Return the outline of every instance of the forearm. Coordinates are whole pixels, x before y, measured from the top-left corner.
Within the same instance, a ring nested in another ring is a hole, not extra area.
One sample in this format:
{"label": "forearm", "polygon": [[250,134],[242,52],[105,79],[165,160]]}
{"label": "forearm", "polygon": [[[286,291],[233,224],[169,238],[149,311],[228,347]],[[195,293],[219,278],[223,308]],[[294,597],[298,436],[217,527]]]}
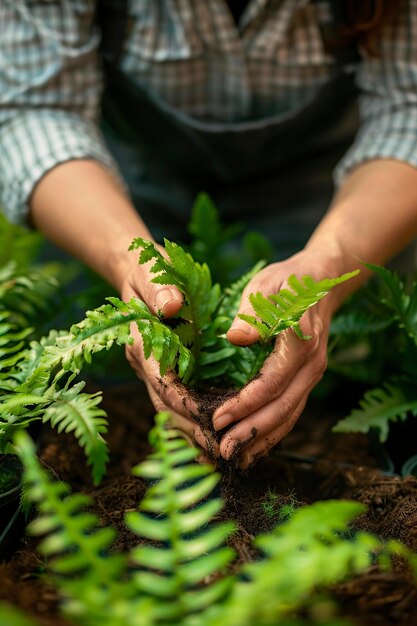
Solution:
{"label": "forearm", "polygon": [[[335,197],[328,213],[318,226],[307,244],[306,249],[315,252],[326,255],[339,273],[349,271],[358,267],[360,261],[382,264],[386,262],[407,246],[417,235],[417,169],[405,163],[392,160],[376,160],[365,163],[354,170]],[[361,274],[357,279],[350,281],[335,291],[334,308],[350,293],[369,277],[369,272],[361,267]]]}
{"label": "forearm", "polygon": [[90,160],[74,160],[63,163],[47,173],[34,190],[30,204],[30,217],[33,224],[51,240],[72,255],[80,259],[101,275],[119,290],[128,267],[132,262],[132,255],[128,252],[128,248],[134,237],[141,236],[150,239],[151,235],[117,181],[107,169],[98,163]]}

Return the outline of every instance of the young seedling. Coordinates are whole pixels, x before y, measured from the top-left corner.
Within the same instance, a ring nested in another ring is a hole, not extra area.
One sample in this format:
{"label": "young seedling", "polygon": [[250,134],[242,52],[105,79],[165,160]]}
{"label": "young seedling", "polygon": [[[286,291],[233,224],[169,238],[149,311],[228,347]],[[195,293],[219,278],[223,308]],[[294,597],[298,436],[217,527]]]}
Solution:
{"label": "young seedling", "polygon": [[282,522],[291,519],[300,504],[295,494],[294,490],[289,491],[287,495],[278,494],[274,491],[268,489],[265,495],[264,499],[261,503],[261,507],[268,519],[272,522]]}

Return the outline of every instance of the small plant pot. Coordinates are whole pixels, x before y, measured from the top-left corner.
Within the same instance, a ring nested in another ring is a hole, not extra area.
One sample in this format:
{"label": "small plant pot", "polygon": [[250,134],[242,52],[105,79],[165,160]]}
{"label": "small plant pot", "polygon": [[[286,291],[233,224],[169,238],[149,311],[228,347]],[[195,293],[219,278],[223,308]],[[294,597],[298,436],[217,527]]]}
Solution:
{"label": "small plant pot", "polygon": [[0,458],[0,561],[5,559],[12,553],[16,543],[22,533],[24,526],[24,517],[22,511],[21,501],[22,479],[23,468],[18,458],[13,455],[2,455]]}

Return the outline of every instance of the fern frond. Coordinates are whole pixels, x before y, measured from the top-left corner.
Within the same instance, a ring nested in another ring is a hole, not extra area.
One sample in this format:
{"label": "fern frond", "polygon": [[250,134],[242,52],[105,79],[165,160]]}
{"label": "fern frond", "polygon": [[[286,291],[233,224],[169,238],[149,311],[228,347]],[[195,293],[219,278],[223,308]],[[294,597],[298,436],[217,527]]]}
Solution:
{"label": "fern frond", "polygon": [[91,311],[87,311],[85,319],[71,327],[69,334],[57,337],[55,345],[46,346],[40,359],[39,366],[51,368],[60,365],[64,370],[79,373],[84,363],[90,363],[93,354],[105,349],[109,350],[114,343],[122,345],[131,341],[129,327],[130,323],[139,319],[152,317],[145,304],[138,299],[133,299],[127,304],[116,298],[110,298],[110,303]]}
{"label": "fern frond", "polygon": [[8,221],[8,220],[0,209],[0,267],[1,267],[12,261],[19,267],[27,268],[35,258],[42,244],[43,239],[39,232],[34,231]]}
{"label": "fern frond", "polygon": [[281,289],[279,293],[265,297],[260,292],[250,295],[250,302],[259,319],[249,315],[239,314],[239,317],[257,329],[263,342],[268,342],[280,332],[292,327],[298,336],[305,339],[299,325],[299,321],[306,310],[325,297],[332,288],[357,275],[360,271],[357,270],[332,279],[326,278],[317,282],[309,276],[304,276],[301,282],[293,274],[288,280],[289,289]]}
{"label": "fern frond", "polygon": [[129,249],[142,249],[139,258],[139,264],[155,259],[151,272],[157,274],[151,282],[176,286],[184,295],[192,313],[192,321],[199,329],[210,321],[210,316],[217,307],[220,296],[220,285],[212,285],[210,271],[206,263],[197,263],[181,246],[165,239],[164,244],[169,260],[162,255],[152,242],[137,237],[132,244]]}
{"label": "fern frond", "polygon": [[0,605],[0,623],[9,626],[39,626],[39,622],[35,621],[31,618],[27,617],[21,610],[12,605],[7,604],[2,602]]}
{"label": "fern frond", "polygon": [[372,389],[366,392],[363,398],[360,402],[360,409],[353,410],[348,417],[338,422],[333,429],[334,432],[355,432],[368,433],[372,427],[379,432],[379,437],[382,442],[387,439],[389,431],[389,423],[392,421],[405,420],[408,414],[417,415],[417,399],[411,399],[400,386],[395,386],[391,384],[386,384],[385,387]]}
{"label": "fern frond", "polygon": [[176,286],[185,297],[185,303],[178,315],[187,320],[191,328],[192,334],[192,340],[190,344],[190,349],[198,366],[201,348],[201,337],[205,329],[210,325],[212,316],[218,305],[220,298],[220,288],[218,284],[212,285],[210,272],[208,267],[205,263],[201,264],[195,262],[191,256],[178,245],[167,240],[164,241],[168,259],[165,258],[152,242],[137,237],[129,249],[142,249],[139,258],[139,264],[154,260],[151,270],[156,275],[151,282]]}
{"label": "fern frond", "polygon": [[385,306],[395,317],[400,327],[404,328],[411,339],[417,344],[417,282],[413,282],[409,294],[403,282],[395,272],[384,267],[372,264],[364,263],[363,265],[375,272],[382,282],[385,289],[385,295],[381,297],[381,304]]}
{"label": "fern frond", "polygon": [[22,270],[12,261],[0,268],[0,296],[1,308],[6,309],[12,314],[22,327],[31,321],[33,322],[37,317],[48,310],[54,297],[57,292],[58,284],[57,280],[52,276],[47,275],[45,272],[34,270]]}
{"label": "fern frond", "polygon": [[33,328],[29,327],[22,328],[11,321],[12,315],[10,311],[4,310],[0,310],[0,381],[10,377],[15,367],[23,359],[23,348],[25,347],[27,338],[32,334]]}
{"label": "fern frond", "polygon": [[106,433],[108,424],[105,411],[97,406],[102,400],[101,392],[92,394],[80,393],[85,385],[83,381],[71,387],[55,391],[52,395],[47,395],[50,404],[46,409],[41,420],[45,423],[49,422],[59,432],[73,432],[80,445],[84,450],[88,460],[88,464],[92,466],[92,475],[94,484],[98,485],[104,475],[108,458],[108,449],[102,434]]}
{"label": "fern frond", "polygon": [[348,531],[350,522],[365,509],[362,505],[354,502],[340,501],[325,501],[296,510],[290,520],[276,527],[271,534],[259,537],[254,541],[265,555],[265,559],[244,566],[243,572],[247,581],[236,584],[230,599],[213,620],[210,626],[219,626],[222,622],[232,626],[250,626],[255,623],[259,626],[286,623],[285,619],[298,607],[302,606],[316,589],[334,584],[350,575],[363,571],[373,563],[375,552],[383,548],[384,544],[375,537],[366,533],[358,533],[347,541],[342,535]]}
{"label": "fern frond", "polygon": [[191,352],[181,341],[179,335],[161,322],[156,318],[148,320],[137,320],[137,325],[143,339],[145,358],[149,358],[151,354],[159,361],[160,371],[162,377],[168,369],[178,369],[178,374],[184,383],[187,383],[194,368],[194,358]]}
{"label": "fern frond", "polygon": [[56,345],[58,337],[62,337],[67,336],[68,332],[52,330],[47,336],[41,337],[39,341],[31,341],[26,349],[22,353],[22,359],[19,365],[13,373],[13,378],[18,384],[17,389],[22,392],[30,391],[34,393],[42,394],[46,389],[52,373],[52,367],[46,366],[42,368],[40,365],[42,355],[47,347]]}
{"label": "fern frond", "polygon": [[169,413],[157,414],[151,439],[156,451],[143,463],[134,470],[135,475],[158,481],[148,491],[141,505],[141,511],[127,514],[127,522],[130,528],[139,535],[164,543],[161,547],[145,546],[134,549],[131,556],[132,560],[143,569],[133,576],[139,592],[158,599],[154,607],[157,623],[179,623],[193,612],[206,610],[212,602],[222,599],[230,585],[232,578],[221,578],[204,588],[199,588],[202,581],[220,572],[233,559],[233,552],[224,546],[224,542],[233,529],[233,523],[211,525],[212,518],[220,511],[221,503],[218,499],[205,500],[211,493],[219,479],[211,466],[197,464],[192,462],[199,454],[197,450],[189,447],[179,431],[166,427]]}
{"label": "fern frond", "polygon": [[[244,226],[235,223],[227,226],[222,222],[218,211],[208,194],[200,193],[197,197],[191,211],[191,219],[187,228],[192,238],[188,249],[193,258],[200,263],[205,263],[209,266],[212,277],[217,282],[223,285],[228,283],[230,274],[236,269],[242,259],[242,254],[239,254],[239,250],[234,250],[226,246],[242,232]],[[247,249],[256,254],[257,250],[251,245],[252,241],[248,241]]]}
{"label": "fern frond", "polygon": [[219,310],[219,316],[226,316],[231,322],[237,314],[242,295],[244,289],[250,281],[265,265],[265,261],[259,261],[250,270],[235,281],[224,290],[224,295]]}
{"label": "fern frond", "polygon": [[102,350],[109,350],[113,344],[123,345],[131,342],[130,329],[130,323],[136,322],[144,342],[145,354],[147,358],[153,353],[159,361],[161,376],[170,368],[174,368],[177,363],[180,376],[186,380],[192,367],[192,356],[188,349],[183,346],[173,331],[161,323],[159,319],[151,313],[144,302],[135,298],[126,303],[112,296],[108,303],[92,311],[88,311],[84,320],[72,326],[68,334],[55,336],[55,344],[48,343],[41,348],[37,347],[38,352],[35,366],[27,384],[32,385],[33,379],[39,376],[40,371],[52,371],[56,368],[62,367],[63,371],[80,372],[85,361],[90,364],[93,354]]}
{"label": "fern frond", "polygon": [[240,352],[240,348],[231,344],[226,338],[225,334],[230,325],[230,321],[226,316],[218,315],[213,318],[211,323],[204,328],[200,338],[200,352],[196,360],[193,381],[197,386],[201,381],[210,380],[211,384],[223,386],[231,381],[230,373],[234,370],[235,361],[239,360]]}
{"label": "fern frond", "polygon": [[354,311],[342,312],[336,315],[332,320],[330,330],[330,335],[334,336],[353,335],[358,335],[374,333],[378,333],[386,329],[391,326],[395,319],[394,315],[386,315],[377,316],[371,313],[356,310]]}
{"label": "fern frond", "polygon": [[15,446],[24,467],[28,498],[38,506],[40,516],[28,526],[31,533],[38,536],[48,535],[40,541],[39,550],[48,557],[49,567],[53,573],[56,584],[82,609],[82,600],[88,598],[87,606],[94,617],[94,611],[101,609],[104,613],[112,603],[120,602],[128,592],[128,585],[124,585],[121,576],[127,566],[125,556],[108,553],[114,539],[115,531],[109,528],[99,528],[99,519],[84,510],[91,503],[89,498],[80,494],[70,495],[68,484],[55,481],[41,467],[35,453],[34,445],[26,433],[21,432],[16,435]]}
{"label": "fern frond", "polygon": [[229,284],[232,276],[240,273],[261,259],[268,263],[272,256],[272,245],[264,236],[255,231],[246,231],[242,240],[239,236],[245,230],[242,224],[235,223],[227,226],[221,221],[219,212],[209,196],[205,193],[200,193],[197,197],[191,212],[191,220],[187,228],[192,238],[187,249],[195,260],[200,263],[206,262],[209,267],[213,280],[224,286]]}
{"label": "fern frond", "polygon": [[13,393],[3,395],[0,399],[0,440],[10,441],[14,433],[27,427],[31,422],[42,419],[44,423],[48,422],[60,432],[72,432],[85,452],[88,462],[92,467],[93,483],[98,484],[104,474],[108,455],[107,446],[101,434],[107,433],[107,421],[105,412],[97,406],[101,400],[101,393],[90,394],[80,393],[86,383],[80,382],[70,387],[58,389],[53,385],[41,395],[13,390]]}
{"label": "fern frond", "polygon": [[182,321],[173,328],[173,332],[178,336],[180,340],[183,345],[188,347],[192,345],[194,340],[194,330],[193,325],[186,321]]}
{"label": "fern frond", "polygon": [[193,257],[197,259],[197,255],[194,254],[194,250],[200,253],[202,261],[208,258],[213,252],[218,250],[222,244],[230,240],[242,230],[242,226],[237,224],[227,227],[220,221],[219,212],[210,197],[207,193],[201,192],[197,196],[191,211],[191,218],[188,227],[188,231],[193,238]]}

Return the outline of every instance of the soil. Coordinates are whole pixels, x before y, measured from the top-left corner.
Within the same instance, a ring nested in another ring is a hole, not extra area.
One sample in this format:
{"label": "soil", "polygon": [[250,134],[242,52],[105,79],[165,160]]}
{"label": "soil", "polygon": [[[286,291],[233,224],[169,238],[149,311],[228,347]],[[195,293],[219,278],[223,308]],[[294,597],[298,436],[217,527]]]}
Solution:
{"label": "soil", "polygon": [[[357,500],[367,505],[367,511],[356,523],[357,527],[369,530],[383,538],[397,538],[417,552],[417,478],[403,478],[381,472],[367,438],[361,435],[343,435],[331,433],[331,426],[339,416],[333,408],[311,401],[295,429],[273,453],[245,474],[234,471],[225,474],[220,486],[225,505],[221,517],[236,520],[237,530],[230,542],[238,554],[236,565],[258,558],[252,542],[255,535],[271,528],[271,521],[262,505],[268,491],[280,498],[280,503],[310,503],[319,499],[340,498]],[[123,519],[127,510],[136,508],[145,491],[144,481],[130,475],[131,468],[143,459],[149,451],[147,436],[154,412],[141,382],[115,388],[104,395],[103,405],[111,420],[108,438],[111,454],[107,477],[99,487],[94,487],[82,452],[70,435],[61,436],[50,430],[42,432],[39,448],[43,463],[75,490],[81,490],[95,499],[93,509],[105,524],[114,526],[119,532],[115,550],[126,550],[137,543],[137,537],[126,528]],[[340,615],[361,626],[417,626],[417,589],[407,568],[399,561],[390,572],[373,568],[359,577],[336,586],[331,592],[339,607]],[[9,561],[0,564],[0,599],[13,603],[35,618],[41,626],[70,626],[59,614],[57,593],[43,581],[44,562],[36,552],[35,539],[23,536],[16,544],[16,551]],[[208,397],[204,400],[207,410],[206,420],[213,401]]]}

